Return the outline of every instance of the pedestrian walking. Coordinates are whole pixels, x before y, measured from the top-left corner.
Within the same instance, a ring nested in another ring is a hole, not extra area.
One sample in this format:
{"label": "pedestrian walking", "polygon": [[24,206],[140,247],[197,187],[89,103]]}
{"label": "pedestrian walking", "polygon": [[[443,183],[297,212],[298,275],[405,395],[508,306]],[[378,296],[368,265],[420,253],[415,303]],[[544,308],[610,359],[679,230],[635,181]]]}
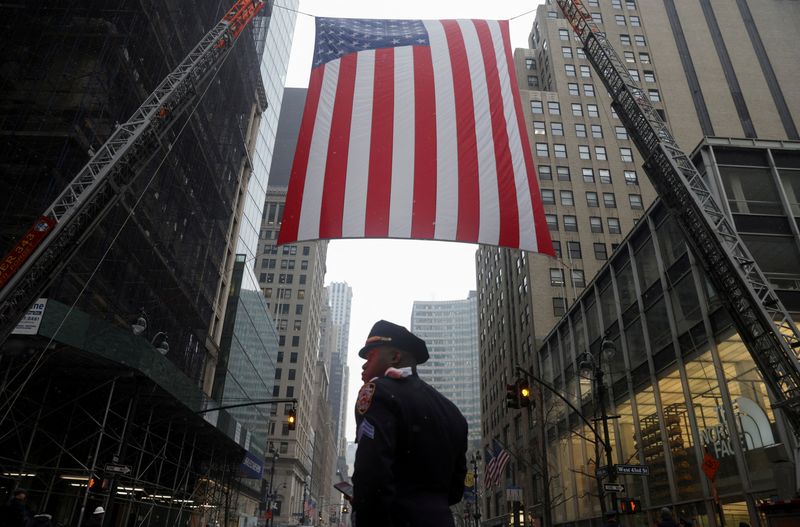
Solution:
{"label": "pedestrian walking", "polygon": [[458,503],[462,497],[466,472],[467,421],[454,404],[417,376],[416,366],[429,360],[429,352],[424,341],[401,326],[382,320],[374,325],[359,356],[366,360],[362,374],[363,385],[356,401],[357,447],[353,479],[353,524],[357,527],[454,527],[454,518],[448,506]]}
{"label": "pedestrian walking", "polygon": [[26,527],[32,516],[30,509],[26,506],[27,495],[27,491],[19,488],[14,490],[11,497],[8,502],[0,511],[0,526],[7,527]]}
{"label": "pedestrian walking", "polygon": [[656,527],[679,527],[674,520],[670,509],[666,507],[660,508],[660,521],[656,522]]}
{"label": "pedestrian walking", "polygon": [[41,514],[36,514],[28,525],[28,527],[54,527],[55,525],[50,514],[43,513]]}
{"label": "pedestrian walking", "polygon": [[103,507],[99,506],[94,509],[92,514],[87,523],[87,527],[102,527],[105,511]]}

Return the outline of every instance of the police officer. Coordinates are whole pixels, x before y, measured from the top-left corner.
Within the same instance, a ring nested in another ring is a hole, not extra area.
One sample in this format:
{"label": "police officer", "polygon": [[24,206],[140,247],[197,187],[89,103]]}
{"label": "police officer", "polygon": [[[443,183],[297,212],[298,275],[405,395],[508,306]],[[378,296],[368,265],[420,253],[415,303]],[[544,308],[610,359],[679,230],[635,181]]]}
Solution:
{"label": "police officer", "polygon": [[462,499],[466,470],[467,422],[454,404],[417,376],[416,365],[428,361],[429,355],[425,342],[401,326],[382,320],[374,325],[359,356],[365,359],[362,376],[364,383],[356,401],[357,448],[353,478],[354,494],[352,501],[355,527],[442,527],[455,526],[449,507]]}

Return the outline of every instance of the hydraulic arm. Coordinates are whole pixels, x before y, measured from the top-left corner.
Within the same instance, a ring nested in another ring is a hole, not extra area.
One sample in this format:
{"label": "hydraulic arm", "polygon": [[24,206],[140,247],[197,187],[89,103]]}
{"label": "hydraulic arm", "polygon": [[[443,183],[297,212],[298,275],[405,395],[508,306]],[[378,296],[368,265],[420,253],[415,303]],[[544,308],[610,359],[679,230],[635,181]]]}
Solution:
{"label": "hydraulic arm", "polygon": [[239,0],[147,98],[128,121],[118,127],[25,235],[16,244],[0,264],[0,344],[4,341],[31,305],[67,264],[98,223],[119,199],[145,165],[161,148],[161,140],[180,115],[193,106],[210,74],[220,67],[232,49],[236,39],[264,5],[261,0]]}

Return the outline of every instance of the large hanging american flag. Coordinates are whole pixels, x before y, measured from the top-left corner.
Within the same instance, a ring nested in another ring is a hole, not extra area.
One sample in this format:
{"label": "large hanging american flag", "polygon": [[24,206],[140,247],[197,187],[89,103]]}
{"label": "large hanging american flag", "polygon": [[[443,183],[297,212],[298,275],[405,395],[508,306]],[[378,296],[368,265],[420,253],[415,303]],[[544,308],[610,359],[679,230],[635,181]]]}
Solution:
{"label": "large hanging american flag", "polygon": [[278,243],[289,243],[299,240],[366,237],[432,239],[497,245],[554,254],[542,208],[515,75],[507,21],[461,20],[424,21],[317,18],[314,60]]}
{"label": "large hanging american flag", "polygon": [[510,454],[496,439],[492,439],[491,447],[486,450],[486,458],[484,482],[484,488],[489,488],[500,484],[503,473],[510,459]]}

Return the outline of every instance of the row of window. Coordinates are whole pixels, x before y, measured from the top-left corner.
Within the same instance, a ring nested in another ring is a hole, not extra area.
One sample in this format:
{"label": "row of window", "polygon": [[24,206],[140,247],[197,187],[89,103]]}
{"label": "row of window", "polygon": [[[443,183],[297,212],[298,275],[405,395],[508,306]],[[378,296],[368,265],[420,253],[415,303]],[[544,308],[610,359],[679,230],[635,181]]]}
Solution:
{"label": "row of window", "polygon": [[[287,379],[290,380],[295,380],[296,378],[296,369],[293,368],[288,370],[288,374]],[[282,376],[282,368],[279,367],[275,369],[275,380],[280,380]]]}
{"label": "row of window", "polygon": [[[565,232],[578,232],[578,228],[577,217],[573,215],[564,215],[562,219]],[[593,233],[604,233],[602,217],[590,216],[590,231]],[[621,234],[621,229],[619,219],[611,217],[607,219],[607,226],[609,234]],[[548,225],[548,228],[553,231],[558,231],[558,219],[556,215],[552,214],[545,214]]]}
{"label": "row of window", "polygon": [[[563,286],[565,283],[565,273],[563,269],[555,268],[551,268],[549,270],[551,286]],[[571,269],[570,271],[572,285],[576,287],[585,287],[585,276],[583,270],[575,269]]]}
{"label": "row of window", "polygon": [[[292,336],[291,343],[291,347],[299,347],[300,339],[301,338],[297,335]],[[279,346],[286,346],[286,335],[279,335]],[[292,352],[290,362],[295,363],[297,362],[297,352]],[[278,353],[278,362],[283,362],[284,359],[282,351]]]}
{"label": "row of window", "polygon": [[[281,251],[283,255],[293,256],[297,255],[297,245],[283,245]],[[263,248],[262,254],[267,255],[278,255],[278,249],[277,245],[271,244],[265,244]],[[305,245],[302,249],[302,255],[307,257],[310,253],[310,247]]]}
{"label": "row of window", "polygon": [[[276,298],[281,299],[291,299],[294,293],[292,288],[276,288],[275,293]],[[263,290],[265,298],[269,299],[273,297],[273,288],[264,288]],[[301,300],[305,298],[306,289],[298,289],[297,292],[296,298]]]}
{"label": "row of window", "polygon": [[[263,259],[261,262],[261,269],[277,269],[277,259]],[[283,269],[294,270],[296,266],[296,260],[286,259],[281,259],[280,262],[280,268]],[[307,270],[309,265],[308,260],[301,260],[300,270]]]}
{"label": "row of window", "polygon": [[[530,100],[530,104],[531,112],[536,115],[544,114],[543,100]],[[561,115],[561,104],[557,101],[548,101],[547,104],[548,114],[553,115]],[[619,118],[612,106],[610,110],[612,118],[617,119]],[[597,105],[593,104],[587,104],[587,106],[594,106],[593,112],[597,114]],[[573,104],[579,104],[578,102]],[[587,108],[587,114],[589,111]]]}
{"label": "row of window", "polygon": [[[293,284],[294,273],[281,273],[278,277],[278,283],[283,284]],[[260,283],[268,283],[266,284],[274,283],[275,279],[275,273],[261,273],[259,279]],[[307,280],[307,275],[301,274],[299,277],[299,285],[305,285]]]}
{"label": "row of window", "polygon": [[[582,259],[582,251],[580,241],[566,241],[566,248],[569,260],[577,260]],[[608,260],[608,252],[606,244],[603,242],[596,242],[592,243],[594,255],[596,260]],[[557,259],[562,257],[561,242],[557,240],[552,240]],[[612,242],[611,247],[612,252],[620,244]]]}
{"label": "row of window", "polygon": [[[552,167],[548,165],[538,165],[537,170],[540,180],[553,180]],[[557,179],[560,181],[570,181],[571,177],[570,168],[567,166],[556,166]],[[597,178],[601,184],[612,184],[611,173],[609,169],[597,169]],[[581,168],[582,178],[585,183],[595,183],[595,170],[592,168]],[[638,185],[638,178],[637,173],[633,170],[624,170],[625,183],[631,185]]]}
{"label": "row of window", "polygon": [[[543,121],[533,121],[533,130],[535,135],[547,135],[547,123]],[[562,122],[556,122],[554,121],[550,123],[550,133],[554,136],[564,136],[564,126]],[[579,138],[587,138],[587,125],[584,123],[574,123],[575,136]],[[602,125],[598,124],[590,124],[590,132],[592,137],[597,138],[604,138]],[[616,138],[620,140],[629,140],[628,133],[624,126],[614,126]],[[595,105],[586,105],[590,107]]]}
{"label": "row of window", "polygon": [[[574,206],[574,193],[570,190],[560,190],[560,201],[562,206]],[[548,205],[555,205],[555,192],[551,189],[542,189],[540,191],[543,204]],[[643,202],[640,194],[628,194],[630,208],[634,210],[639,210],[643,209]],[[617,208],[615,194],[610,192],[602,193],[604,208]],[[587,206],[591,208],[599,208],[598,192],[586,192],[586,198]],[[554,215],[550,215],[554,218],[554,230],[558,230],[558,225]]]}
{"label": "row of window", "polygon": [[[290,304],[286,303],[278,303],[276,306],[277,310],[276,313],[280,315],[288,315],[290,312]],[[300,303],[295,305],[295,315],[303,315],[303,304]],[[268,310],[270,307],[270,303],[267,303]]]}
{"label": "row of window", "polygon": [[[290,363],[297,363],[298,359],[298,352],[291,352],[290,355]],[[277,362],[282,363],[284,362],[284,352],[280,350],[277,354]],[[299,344],[299,337],[293,337],[293,346],[297,346],[294,343],[294,338],[298,338],[298,346]]]}
{"label": "row of window", "polygon": [[[538,157],[550,157],[549,143],[536,142],[535,145],[535,152]],[[557,143],[553,145],[553,157],[564,159],[568,157],[566,144],[559,144]],[[579,158],[585,160],[592,160],[592,155],[590,145],[578,145]],[[633,162],[633,152],[631,148],[623,147],[619,147],[620,159],[624,162]],[[595,159],[603,161],[608,161],[607,151],[605,146],[595,145],[594,150]]]}

